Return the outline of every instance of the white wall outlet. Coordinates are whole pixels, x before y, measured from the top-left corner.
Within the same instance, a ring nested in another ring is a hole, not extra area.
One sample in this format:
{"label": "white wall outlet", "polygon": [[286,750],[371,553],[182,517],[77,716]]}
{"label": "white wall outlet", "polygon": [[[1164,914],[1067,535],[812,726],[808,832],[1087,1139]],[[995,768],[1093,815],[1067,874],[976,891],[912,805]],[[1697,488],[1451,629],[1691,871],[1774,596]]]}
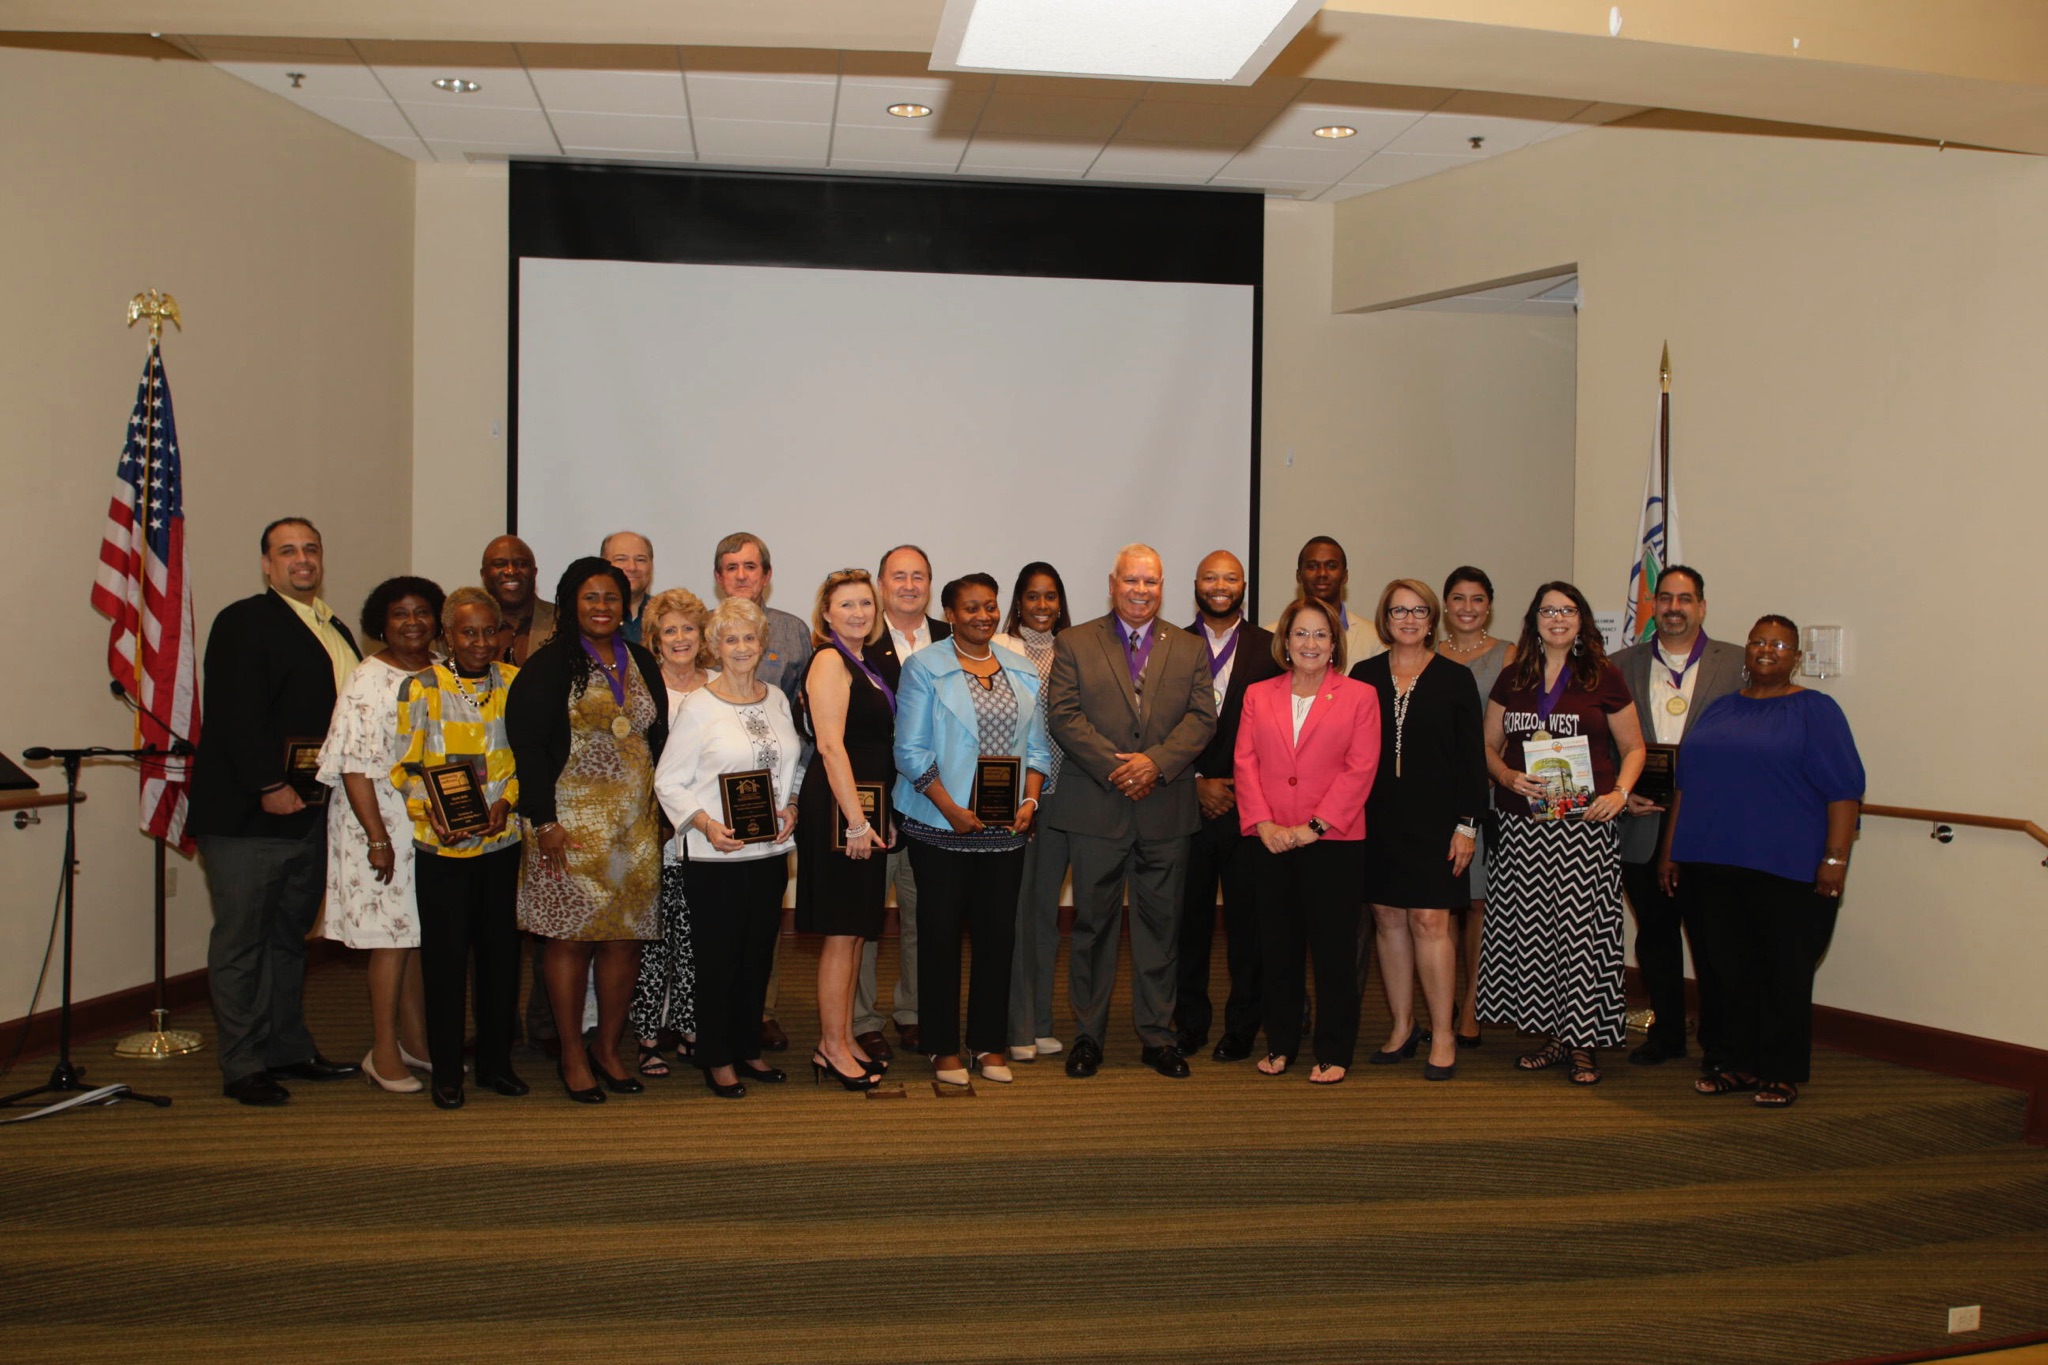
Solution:
{"label": "white wall outlet", "polygon": [[1948,1311],[1948,1332],[1953,1334],[1980,1331],[1981,1321],[1981,1306],[1952,1307]]}

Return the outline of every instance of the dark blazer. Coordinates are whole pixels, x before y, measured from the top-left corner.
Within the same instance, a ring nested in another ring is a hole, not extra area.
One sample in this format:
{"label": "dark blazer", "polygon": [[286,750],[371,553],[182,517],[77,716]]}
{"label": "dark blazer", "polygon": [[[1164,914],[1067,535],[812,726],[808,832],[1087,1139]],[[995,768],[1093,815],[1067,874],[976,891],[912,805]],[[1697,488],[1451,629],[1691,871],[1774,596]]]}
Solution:
{"label": "dark blazer", "polygon": [[[580,636],[573,631],[533,653],[514,679],[506,699],[505,725],[520,788],[519,813],[537,825],[557,820],[555,786],[568,760],[572,739],[568,713],[573,664],[580,649]],[[628,653],[655,703],[656,719],[646,734],[652,757],[658,762],[667,736],[668,697],[658,663],[649,651],[629,642]]]}
{"label": "dark blazer", "polygon": [[[1229,681],[1217,714],[1217,727],[1212,740],[1193,765],[1197,776],[1205,778],[1231,778],[1234,773],[1234,748],[1247,686],[1284,671],[1272,656],[1272,633],[1246,619],[1242,624]],[[1200,619],[1186,628],[1206,657],[1209,641]]]}
{"label": "dark blazer", "polygon": [[[261,792],[285,780],[285,744],[288,739],[323,739],[329,728],[337,695],[332,657],[288,602],[273,590],[225,606],[214,620],[205,649],[201,736],[194,762],[187,828],[195,835],[299,839],[325,817],[319,807],[279,817],[261,810]],[[354,648],[356,640],[338,616],[332,623]]]}
{"label": "dark blazer", "polygon": [[[903,661],[899,656],[885,616],[881,637],[864,652],[864,656],[894,691],[899,687]],[[932,645],[950,638],[952,631],[950,624],[940,618],[927,616],[926,620],[930,631]]]}
{"label": "dark blazer", "polygon": [[[1068,759],[1054,793],[1046,799],[1044,816],[1051,827],[1106,838],[1168,839],[1192,834],[1201,826],[1192,765],[1215,735],[1216,709],[1205,647],[1186,633],[1161,620],[1148,662],[1142,708],[1131,682],[1126,652],[1111,614],[1060,632],[1045,693],[1048,730]],[[1160,770],[1159,784],[1149,796],[1135,803],[1108,785],[1107,776],[1121,763],[1115,753],[1146,753]]]}
{"label": "dark blazer", "polygon": [[[1681,735],[1715,701],[1741,688],[1744,665],[1743,649],[1738,645],[1709,638],[1699,664],[1690,706],[1682,719]],[[1620,650],[1611,658],[1630,690],[1645,744],[1657,743],[1650,686],[1655,657],[1654,642],[1643,642]],[[1620,834],[1622,861],[1640,864],[1654,858],[1664,816],[1623,816]]]}

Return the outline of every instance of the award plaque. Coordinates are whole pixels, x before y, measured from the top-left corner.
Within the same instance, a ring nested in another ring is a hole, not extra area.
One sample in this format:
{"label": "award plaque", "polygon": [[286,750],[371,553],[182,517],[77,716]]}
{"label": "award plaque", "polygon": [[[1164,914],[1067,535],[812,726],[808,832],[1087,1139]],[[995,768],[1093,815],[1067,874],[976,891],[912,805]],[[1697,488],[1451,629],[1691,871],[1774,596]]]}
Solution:
{"label": "award plaque", "polygon": [[733,831],[733,837],[745,844],[775,842],[777,822],[771,775],[768,769],[764,768],[721,774],[719,778],[723,823]]}
{"label": "award plaque", "polygon": [[488,828],[491,822],[490,807],[475,768],[469,762],[458,760],[425,767],[421,769],[428,805],[444,828],[458,837],[466,837]]}
{"label": "award plaque", "polygon": [[1645,750],[1644,764],[1632,793],[1659,805],[1669,807],[1675,791],[1675,775],[1678,747],[1674,745],[1648,744]]}
{"label": "award plaque", "polygon": [[[885,784],[856,782],[855,789],[865,822],[871,827],[877,844],[887,839],[886,828],[888,817],[886,805]],[[845,851],[848,826],[843,811],[837,810],[835,802],[834,835],[833,847],[835,851]]]}
{"label": "award plaque", "polygon": [[285,780],[308,806],[325,806],[330,790],[316,777],[320,764],[320,753],[325,740],[318,738],[292,738],[285,741]]}
{"label": "award plaque", "polygon": [[1022,760],[1015,756],[981,756],[977,762],[970,810],[985,826],[1008,827],[1015,822],[1021,796]]}

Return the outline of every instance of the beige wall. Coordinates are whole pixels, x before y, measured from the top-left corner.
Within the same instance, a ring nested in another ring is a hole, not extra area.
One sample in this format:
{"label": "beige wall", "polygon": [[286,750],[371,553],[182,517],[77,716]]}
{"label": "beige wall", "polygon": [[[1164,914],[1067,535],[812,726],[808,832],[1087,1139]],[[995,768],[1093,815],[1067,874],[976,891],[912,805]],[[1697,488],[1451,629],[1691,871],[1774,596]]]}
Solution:
{"label": "beige wall", "polygon": [[1570,570],[1573,469],[1575,326],[1566,318],[1403,311],[1348,316],[1331,312],[1328,267],[1337,209],[1330,204],[1268,201],[1264,317],[1260,620],[1271,620],[1294,594],[1297,553],[1309,535],[1333,534],[1347,548],[1353,609],[1370,614],[1387,580],[1417,576],[1435,585],[1460,564],[1474,563],[1492,576],[1500,601],[1495,624],[1512,637],[1521,600],[1536,583]]}
{"label": "beige wall", "polygon": [[[1879,802],[2043,818],[2048,742],[2026,708],[2048,674],[2048,640],[2021,624],[2048,473],[2039,451],[2048,425],[2047,265],[2038,244],[2048,220],[2048,163],[2001,154],[1612,128],[1340,205],[1333,275],[1337,308],[1364,308],[1576,262],[1586,291],[1579,327],[1575,572],[1599,608],[1620,605],[1652,419],[1658,346],[1669,339],[1674,367],[1674,456],[1685,556],[1709,575],[1710,631],[1735,639],[1765,610],[1848,627],[1852,672],[1825,685],[1847,708]],[[2048,950],[2048,887],[2038,848],[2016,835],[1970,832],[1943,849],[1923,829],[1867,819],[1834,949],[1817,986],[1823,1003],[2032,1046],[2048,1046],[2048,1020],[2038,1008],[2038,968]]]}
{"label": "beige wall", "polygon": [[[0,335],[0,579],[10,586],[11,665],[0,675],[0,748],[129,744],[131,723],[105,689],[107,625],[87,601],[119,446],[142,366],[145,338],[121,327],[128,297],[149,286],[172,291],[186,313],[186,330],[164,343],[181,436],[195,604],[202,628],[227,601],[260,589],[255,538],[272,515],[300,511],[319,520],[331,559],[328,597],[350,617],[375,577],[405,569],[410,541],[411,231],[411,164],[198,62],[0,46],[0,126],[5,128],[0,256],[8,260],[8,324]],[[136,829],[137,782],[132,770],[97,763],[86,770],[81,825],[76,996],[89,999],[151,978],[151,846]],[[25,1011],[45,942],[63,838],[60,819],[23,832],[0,825],[0,1018]],[[174,858],[178,884],[169,908],[171,972],[202,967],[210,917],[198,865]],[[61,773],[40,767],[45,789],[61,790]],[[54,974],[41,1003],[56,1003]]]}

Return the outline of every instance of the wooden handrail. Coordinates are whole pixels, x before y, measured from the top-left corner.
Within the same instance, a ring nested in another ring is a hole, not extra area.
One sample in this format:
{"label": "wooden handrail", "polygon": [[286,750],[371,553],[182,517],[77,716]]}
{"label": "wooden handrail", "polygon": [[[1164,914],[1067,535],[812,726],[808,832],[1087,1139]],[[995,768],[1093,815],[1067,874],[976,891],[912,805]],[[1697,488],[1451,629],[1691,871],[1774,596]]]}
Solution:
{"label": "wooden handrail", "polygon": [[[62,793],[47,794],[35,791],[0,792],[0,811],[7,811],[54,807],[60,807],[66,804],[66,796]],[[86,793],[80,793],[77,798],[82,803],[86,798]]]}
{"label": "wooden handrail", "polygon": [[1980,815],[1947,811],[1882,805],[1864,804],[1862,808],[1863,813],[1877,816],[1934,823],[2006,830],[2024,833],[2042,845],[2048,846],[2048,830],[2035,822],[2018,818]]}

